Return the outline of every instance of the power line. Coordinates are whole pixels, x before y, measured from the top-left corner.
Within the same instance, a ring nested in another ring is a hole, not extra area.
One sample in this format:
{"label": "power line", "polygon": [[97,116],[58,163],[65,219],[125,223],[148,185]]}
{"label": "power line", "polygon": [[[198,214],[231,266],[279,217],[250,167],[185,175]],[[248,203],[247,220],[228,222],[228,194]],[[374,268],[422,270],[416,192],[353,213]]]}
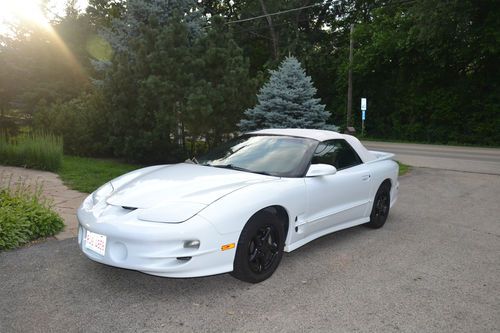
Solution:
{"label": "power line", "polygon": [[[274,13],[266,14],[254,17],[247,18],[243,19],[226,22],[226,24],[230,24],[244,22],[253,20],[267,17],[272,16],[274,16],[286,13],[297,11],[308,8],[320,6],[326,4],[324,3],[320,3],[316,4],[294,8],[282,11],[279,11]],[[330,1],[330,5],[331,4],[335,1]],[[340,0],[336,1],[339,2]]]}
{"label": "power line", "polygon": [[[243,19],[235,20],[226,22],[227,25],[237,23],[245,22],[263,18],[270,16],[275,16],[304,9],[320,6],[327,4],[327,2],[323,3],[319,3],[311,5],[299,7],[267,14],[257,16]],[[395,5],[412,3],[418,0],[401,0],[399,1],[389,2],[383,5],[369,7],[368,9],[370,10],[387,7]],[[341,11],[337,14],[350,14],[357,11],[356,9],[350,9],[352,10]],[[338,1],[331,0],[328,5],[332,5],[336,3],[341,3],[343,0],[336,0]]]}

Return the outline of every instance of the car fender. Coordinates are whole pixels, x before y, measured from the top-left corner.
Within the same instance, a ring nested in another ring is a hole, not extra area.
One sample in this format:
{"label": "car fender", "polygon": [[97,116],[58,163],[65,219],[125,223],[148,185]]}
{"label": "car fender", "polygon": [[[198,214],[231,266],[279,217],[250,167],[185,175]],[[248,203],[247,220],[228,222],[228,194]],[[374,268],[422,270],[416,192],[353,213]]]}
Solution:
{"label": "car fender", "polygon": [[218,232],[222,234],[241,232],[244,226],[255,213],[267,207],[276,205],[281,206],[286,210],[289,220],[289,230],[291,229],[292,223],[297,217],[305,213],[307,202],[305,199],[305,183],[303,178],[281,178],[274,181],[250,185],[229,194],[216,201],[200,212],[199,215],[212,223]]}
{"label": "car fender", "polygon": [[374,199],[377,192],[383,182],[388,178],[391,182],[391,206],[396,202],[399,183],[398,182],[398,177],[399,169],[398,165],[395,161],[388,159],[389,160],[376,161],[376,163],[367,163],[371,176],[370,196],[369,196],[371,203],[367,208],[365,215],[369,216],[372,209]]}
{"label": "car fender", "polygon": [[373,185],[371,189],[371,197],[374,197],[381,184],[387,179],[390,179],[391,183],[391,186],[393,186],[397,183],[398,173],[398,167],[397,163],[391,160],[378,161],[380,162],[368,164],[372,178],[372,183]]}

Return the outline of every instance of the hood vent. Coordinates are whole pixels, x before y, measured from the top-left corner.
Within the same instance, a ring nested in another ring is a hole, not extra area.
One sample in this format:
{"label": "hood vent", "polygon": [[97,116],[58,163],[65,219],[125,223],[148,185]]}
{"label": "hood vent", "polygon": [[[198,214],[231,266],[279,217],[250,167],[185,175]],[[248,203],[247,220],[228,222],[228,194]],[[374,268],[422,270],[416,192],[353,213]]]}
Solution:
{"label": "hood vent", "polygon": [[136,207],[122,206],[123,209],[133,211],[137,209]]}

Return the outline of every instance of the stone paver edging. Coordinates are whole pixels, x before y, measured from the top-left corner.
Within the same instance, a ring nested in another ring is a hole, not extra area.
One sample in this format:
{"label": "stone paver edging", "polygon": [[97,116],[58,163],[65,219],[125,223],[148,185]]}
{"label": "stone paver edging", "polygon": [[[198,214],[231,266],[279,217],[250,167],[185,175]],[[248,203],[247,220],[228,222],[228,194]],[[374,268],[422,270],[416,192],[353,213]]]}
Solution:
{"label": "stone paver edging", "polygon": [[20,182],[24,182],[28,184],[40,184],[43,186],[42,195],[53,203],[53,208],[63,219],[65,223],[65,229],[55,236],[58,240],[76,237],[78,230],[78,223],[76,215],[76,210],[88,194],[72,190],[65,186],[57,174],[49,172],[22,168],[18,167],[0,166],[0,185],[5,185],[10,179],[13,184]]}

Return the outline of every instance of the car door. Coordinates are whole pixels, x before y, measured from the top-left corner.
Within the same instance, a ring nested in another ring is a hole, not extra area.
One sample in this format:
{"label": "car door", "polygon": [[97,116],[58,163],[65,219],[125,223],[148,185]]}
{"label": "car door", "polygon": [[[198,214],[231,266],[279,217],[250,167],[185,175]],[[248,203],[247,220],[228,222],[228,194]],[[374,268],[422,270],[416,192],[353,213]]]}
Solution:
{"label": "car door", "polygon": [[318,231],[358,220],[365,217],[367,207],[369,203],[369,198],[371,175],[368,168],[362,161],[353,148],[343,138],[321,142],[315,150],[311,164],[317,164],[321,163],[333,165],[337,170],[336,174],[314,177],[306,177],[307,212],[302,231],[305,237]]}

